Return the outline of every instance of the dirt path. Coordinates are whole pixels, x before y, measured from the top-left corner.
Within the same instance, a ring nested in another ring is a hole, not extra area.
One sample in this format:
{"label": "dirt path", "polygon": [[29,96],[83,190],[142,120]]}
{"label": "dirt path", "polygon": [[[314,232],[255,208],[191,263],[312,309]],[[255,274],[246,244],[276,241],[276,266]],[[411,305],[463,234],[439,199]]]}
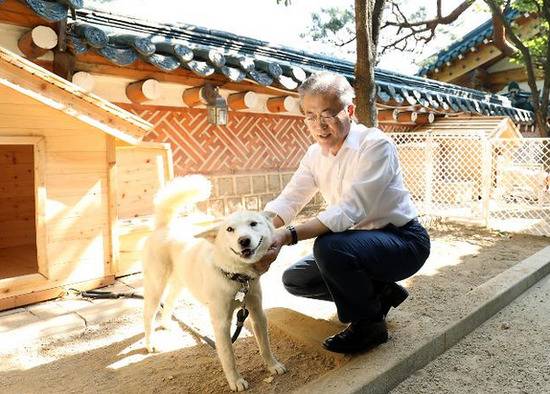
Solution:
{"label": "dirt path", "polygon": [[[214,350],[189,333],[186,327],[175,323],[172,331],[159,331],[163,352],[148,356],[143,349],[141,310],[138,306],[135,312],[100,325],[90,327],[81,335],[22,344],[11,343],[0,349],[0,393],[94,393],[98,392],[111,393],[208,393],[229,392]],[[457,296],[465,293],[547,245],[549,239],[534,237],[503,234],[456,226],[448,226],[431,232],[433,243],[432,255],[422,270],[404,283],[411,289],[411,296],[402,307],[390,313],[389,326],[396,336],[410,321],[425,320],[430,325],[444,325],[451,314],[444,307]],[[300,340],[302,326],[316,327],[316,321],[306,316],[303,325],[283,327],[288,331],[281,331],[275,323],[270,328],[274,353],[289,369],[288,373],[271,379],[263,367],[253,338],[246,331],[235,345],[238,368],[251,385],[251,393],[290,392],[335,367],[343,360],[323,352],[319,347]],[[285,292],[279,280],[284,268],[311,250],[311,242],[303,242],[298,245],[284,249],[278,261],[262,279],[264,290],[264,306],[268,312],[284,312],[288,308],[313,318],[332,319],[335,312],[333,305],[326,302],[296,298]],[[211,334],[209,323],[203,309],[183,299],[176,312],[178,319],[199,327],[204,334]]]}
{"label": "dirt path", "polygon": [[391,392],[393,394],[450,393],[550,393],[550,301],[550,277],[546,277],[531,289],[461,341],[447,352],[410,377]]}

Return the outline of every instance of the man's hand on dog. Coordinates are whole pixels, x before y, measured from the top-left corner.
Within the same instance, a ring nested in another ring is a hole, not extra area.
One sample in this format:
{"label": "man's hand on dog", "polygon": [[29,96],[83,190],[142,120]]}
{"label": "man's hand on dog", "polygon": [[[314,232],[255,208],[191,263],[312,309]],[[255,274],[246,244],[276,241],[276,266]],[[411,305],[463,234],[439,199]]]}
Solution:
{"label": "man's hand on dog", "polygon": [[283,245],[287,245],[289,243],[288,236],[288,230],[284,229],[279,229],[275,231],[272,243],[266,254],[259,261],[254,264],[255,269],[260,275],[268,271],[269,267],[277,258],[281,248]]}

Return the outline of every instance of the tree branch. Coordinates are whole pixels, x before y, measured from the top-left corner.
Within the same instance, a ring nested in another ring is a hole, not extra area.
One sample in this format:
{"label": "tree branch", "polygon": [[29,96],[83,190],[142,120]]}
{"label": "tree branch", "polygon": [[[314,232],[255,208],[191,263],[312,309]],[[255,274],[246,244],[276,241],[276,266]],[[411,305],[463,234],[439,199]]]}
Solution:
{"label": "tree branch", "polygon": [[[546,57],[546,61],[544,65],[544,80],[542,92],[541,111],[544,119],[546,120],[548,117],[548,109],[550,97],[550,38],[547,38]],[[550,0],[543,0],[543,14],[546,20],[550,22]]]}
{"label": "tree branch", "polygon": [[376,0],[373,8],[372,23],[372,34],[373,38],[374,46],[377,47],[379,42],[379,35],[382,18],[383,13],[386,0]]}
{"label": "tree branch", "polygon": [[504,55],[508,57],[512,57],[515,52],[515,48],[509,45],[505,38],[505,29],[499,18],[494,14],[492,15],[493,31],[493,40],[495,45]]}
{"label": "tree branch", "polygon": [[[484,0],[491,10],[492,14],[497,18],[498,18],[505,28],[506,35],[521,53],[524,62],[528,77],[528,81],[527,81],[531,91],[532,102],[537,124],[543,134],[548,135],[548,127],[546,123],[546,119],[542,119],[541,105],[539,95],[539,91],[536,85],[536,78],[531,54],[529,50],[517,36],[513,31],[510,22],[505,18],[501,9],[495,0]],[[549,0],[544,0],[546,4]]]}
{"label": "tree branch", "polygon": [[438,15],[436,18],[429,20],[413,22],[408,22],[399,8],[398,4],[392,3],[393,7],[394,6],[398,9],[403,19],[403,22],[396,22],[390,21],[385,23],[384,27],[389,26],[394,26],[404,28],[408,28],[426,25],[427,29],[431,30],[436,28],[439,24],[449,24],[453,22],[467,9],[474,3],[468,0],[465,1],[456,7],[452,12],[445,16],[441,18],[441,5],[440,0],[438,0]]}

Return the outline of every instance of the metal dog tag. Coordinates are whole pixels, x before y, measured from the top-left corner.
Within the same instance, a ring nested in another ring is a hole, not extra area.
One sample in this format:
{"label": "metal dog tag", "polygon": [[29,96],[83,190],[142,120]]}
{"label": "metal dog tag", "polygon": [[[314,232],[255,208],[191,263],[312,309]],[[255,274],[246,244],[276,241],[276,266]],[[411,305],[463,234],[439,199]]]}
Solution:
{"label": "metal dog tag", "polygon": [[246,294],[246,292],[241,289],[236,294],[234,299],[237,300],[235,301],[243,302]]}

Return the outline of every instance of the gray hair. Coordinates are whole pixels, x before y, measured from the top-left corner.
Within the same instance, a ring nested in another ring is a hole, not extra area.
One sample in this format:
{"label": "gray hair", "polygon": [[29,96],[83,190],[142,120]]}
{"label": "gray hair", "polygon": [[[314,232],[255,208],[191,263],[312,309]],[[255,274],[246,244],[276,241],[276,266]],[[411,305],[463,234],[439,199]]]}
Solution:
{"label": "gray hair", "polygon": [[312,74],[302,83],[298,89],[298,91],[301,105],[306,94],[313,95],[335,94],[343,105],[347,105],[352,104],[355,94],[353,87],[344,76],[331,72],[325,71]]}

